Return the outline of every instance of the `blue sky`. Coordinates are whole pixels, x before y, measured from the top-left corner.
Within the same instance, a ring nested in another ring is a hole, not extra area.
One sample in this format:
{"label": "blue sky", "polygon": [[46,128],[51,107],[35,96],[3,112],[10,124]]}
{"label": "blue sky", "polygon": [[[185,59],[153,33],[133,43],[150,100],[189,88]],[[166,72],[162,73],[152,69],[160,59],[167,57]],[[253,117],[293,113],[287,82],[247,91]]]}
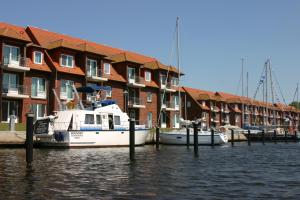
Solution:
{"label": "blue sky", "polygon": [[126,1],[106,0],[65,1],[61,0],[41,1],[32,1],[28,0],[19,2],[9,1],[1,2],[1,7],[6,9],[1,9],[0,20],[5,22],[23,26],[30,25],[40,27],[52,31],[62,33],[116,47],[137,52],[157,58],[166,64],[175,63],[175,56],[170,60],[170,53],[173,42],[176,17],[180,16],[180,36],[181,66],[186,75],[182,78],[182,84],[191,87],[209,90],[236,93],[241,71],[241,57],[245,59],[244,70],[249,72],[249,96],[253,96],[256,87],[265,61],[269,57],[285,97],[288,102],[292,100],[296,85],[300,80],[300,1],[294,0],[281,1],[277,0],[209,0],[205,1],[153,0],[130,0]]}

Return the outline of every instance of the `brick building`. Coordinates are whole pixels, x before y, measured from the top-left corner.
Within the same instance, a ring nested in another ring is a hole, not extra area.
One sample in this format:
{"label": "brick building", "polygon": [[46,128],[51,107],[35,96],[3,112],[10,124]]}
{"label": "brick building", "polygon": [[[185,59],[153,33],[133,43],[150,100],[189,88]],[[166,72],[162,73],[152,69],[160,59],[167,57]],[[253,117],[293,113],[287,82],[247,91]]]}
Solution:
{"label": "brick building", "polygon": [[[51,114],[65,106],[70,102],[78,103],[72,89],[73,85],[77,87],[90,85],[109,86],[111,91],[104,93],[105,97],[116,100],[120,108],[136,119],[138,124],[146,124],[149,128],[157,125],[164,127],[179,128],[180,117],[191,120],[200,120],[202,128],[216,127],[228,124],[239,126],[246,125],[259,125],[270,124],[294,126],[299,126],[299,111],[292,107],[279,104],[266,103],[243,97],[222,92],[214,92],[184,87],[179,87],[179,73],[175,67],[165,65],[156,59],[151,57],[128,51],[61,34],[30,26],[25,28],[0,22],[0,54],[1,62],[0,75],[1,79],[0,86],[0,112],[1,122],[8,122],[11,115],[17,116],[15,121],[19,123],[25,123],[25,114],[32,110],[35,114],[36,118]],[[91,95],[79,94],[84,103],[88,104],[91,100]]]}

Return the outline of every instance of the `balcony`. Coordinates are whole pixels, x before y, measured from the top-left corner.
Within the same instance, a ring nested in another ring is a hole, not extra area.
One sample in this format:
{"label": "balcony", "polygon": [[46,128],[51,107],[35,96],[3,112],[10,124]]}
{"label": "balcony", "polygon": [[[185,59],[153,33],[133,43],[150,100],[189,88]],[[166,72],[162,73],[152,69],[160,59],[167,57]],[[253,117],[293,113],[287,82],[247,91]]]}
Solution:
{"label": "balcony", "polygon": [[29,59],[27,58],[20,57],[15,60],[5,57],[4,56],[2,64],[2,68],[8,70],[18,72],[23,72],[28,71],[30,70],[28,62]]}
{"label": "balcony", "polygon": [[128,84],[126,85],[133,87],[142,88],[140,87],[145,87],[145,81],[143,77],[137,76],[136,76],[129,78],[128,76]]}
{"label": "balcony", "polygon": [[230,123],[228,118],[224,118],[223,121],[223,123],[228,124]]}
{"label": "balcony", "polygon": [[135,97],[131,97],[130,99],[129,97],[128,105],[129,107],[134,108],[145,108],[145,106],[143,100],[140,98]]}
{"label": "balcony", "polygon": [[230,112],[228,108],[229,107],[224,107],[226,108],[222,108],[221,111],[221,112],[225,113],[229,113]]}
{"label": "balcony", "polygon": [[98,70],[97,73],[91,73],[91,71],[87,71],[86,74],[87,80],[90,81],[99,82],[108,81],[108,75],[106,75],[106,74],[101,71],[103,70]]}
{"label": "balcony", "polygon": [[216,106],[212,106],[210,107],[212,112],[219,112],[221,110]]}
{"label": "balcony", "polygon": [[172,85],[171,82],[166,82],[168,83],[164,84],[161,82],[160,87],[161,90],[165,90],[169,92],[176,92],[177,90],[177,86]]}
{"label": "balcony", "polygon": [[168,111],[179,111],[179,105],[176,105],[173,101],[169,101],[167,102],[166,103],[166,108],[164,108]]}
{"label": "balcony", "polygon": [[25,98],[29,98],[28,88],[26,86],[13,84],[3,84],[2,95],[3,97],[12,98],[21,99]]}

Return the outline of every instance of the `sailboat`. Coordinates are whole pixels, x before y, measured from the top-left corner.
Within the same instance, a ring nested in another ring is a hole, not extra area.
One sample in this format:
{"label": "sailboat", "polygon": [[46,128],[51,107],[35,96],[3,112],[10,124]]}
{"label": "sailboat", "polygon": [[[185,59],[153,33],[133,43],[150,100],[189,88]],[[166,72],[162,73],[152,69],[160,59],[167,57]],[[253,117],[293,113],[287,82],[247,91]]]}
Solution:
{"label": "sailboat", "polygon": [[[191,129],[190,130],[190,144],[193,144],[194,140],[194,130],[195,129],[191,128],[192,123],[197,123],[198,125],[197,121],[191,122],[193,121],[185,120],[181,117],[181,104],[180,83],[180,70],[179,49],[179,18],[177,17],[176,23],[177,53],[177,59],[178,75],[178,79],[179,85],[178,83],[179,91],[178,89],[179,103],[179,108],[180,124],[182,128],[171,130],[173,131],[162,131],[160,135],[160,143],[165,144],[182,145],[186,144],[187,138],[187,128]],[[201,145],[210,145],[211,143],[211,133],[210,131],[206,131],[199,129],[198,132],[198,144]],[[214,135],[214,144],[218,145],[219,144],[224,144],[228,142],[228,140],[227,135],[220,132],[216,132]],[[166,82],[168,77],[167,77],[165,81]]]}

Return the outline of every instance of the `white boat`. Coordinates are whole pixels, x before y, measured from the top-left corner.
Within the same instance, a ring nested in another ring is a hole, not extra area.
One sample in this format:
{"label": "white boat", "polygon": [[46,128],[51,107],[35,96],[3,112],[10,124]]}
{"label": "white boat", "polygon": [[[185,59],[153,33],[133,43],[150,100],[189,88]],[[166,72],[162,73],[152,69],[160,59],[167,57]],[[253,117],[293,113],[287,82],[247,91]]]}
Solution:
{"label": "white boat", "polygon": [[[50,116],[37,120],[35,124],[35,130],[36,144],[40,146],[81,147],[97,147],[120,146],[129,146],[129,118],[127,114],[123,112],[113,100],[104,100],[100,101],[94,102],[92,107],[83,109],[59,110],[55,116]],[[149,131],[150,130],[145,128],[145,125],[135,125],[135,145],[144,145]]]}
{"label": "white boat", "polygon": [[[164,144],[181,145],[186,145],[187,143],[187,133],[186,129],[178,129],[180,130],[175,130],[168,132],[162,132],[160,135],[160,143]],[[211,133],[212,132],[208,131],[199,130],[198,133],[198,144],[201,145],[211,145]],[[227,143],[228,141],[227,135],[222,133],[218,132],[214,134],[214,143],[215,145],[219,145]],[[194,144],[194,132],[192,128],[190,128],[190,144]]]}

